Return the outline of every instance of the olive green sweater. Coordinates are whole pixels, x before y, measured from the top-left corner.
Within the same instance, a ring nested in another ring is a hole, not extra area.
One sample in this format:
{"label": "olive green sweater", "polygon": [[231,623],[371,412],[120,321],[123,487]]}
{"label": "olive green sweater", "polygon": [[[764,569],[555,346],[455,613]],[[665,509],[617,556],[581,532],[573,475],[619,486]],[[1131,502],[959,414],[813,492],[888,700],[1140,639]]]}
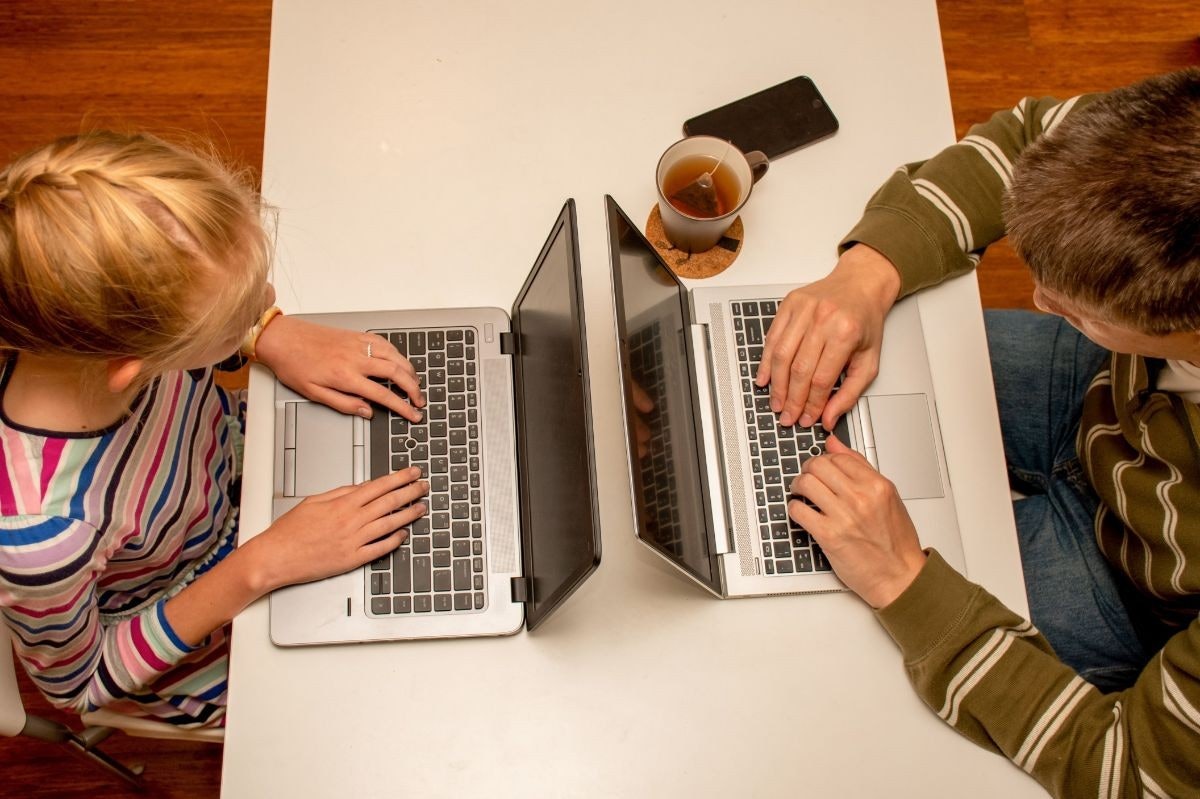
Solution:
{"label": "olive green sweater", "polygon": [[[1104,556],[1140,590],[1155,615],[1176,630],[1129,690],[1104,695],[1059,661],[1036,629],[978,586],[967,581],[934,552],[911,587],[877,616],[902,650],[908,672],[920,696],[942,718],[976,743],[1007,756],[1057,797],[1200,797],[1200,466],[1200,412],[1196,404],[1154,388],[1161,361],[1116,353],[1090,386],[1085,398],[1077,446],[1084,468],[1103,505],[1095,526]],[[872,198],[863,217],[843,243],[863,242],[886,254],[901,271],[903,295],[972,269],[986,246],[1004,235],[1000,202],[1021,149],[1095,98],[1094,94],[1065,101],[1028,99],[972,129],[964,139],[927,162],[902,166]]]}

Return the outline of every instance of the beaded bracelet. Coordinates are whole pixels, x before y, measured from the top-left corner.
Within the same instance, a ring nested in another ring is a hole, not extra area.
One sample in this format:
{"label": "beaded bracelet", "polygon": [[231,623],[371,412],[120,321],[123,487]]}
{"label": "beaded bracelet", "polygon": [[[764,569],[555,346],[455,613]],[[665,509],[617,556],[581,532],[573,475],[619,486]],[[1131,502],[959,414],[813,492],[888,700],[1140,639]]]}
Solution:
{"label": "beaded bracelet", "polygon": [[259,338],[266,327],[275,317],[283,313],[277,306],[272,306],[265,311],[257,322],[251,327],[239,348],[239,352],[252,362],[256,360],[256,346]]}

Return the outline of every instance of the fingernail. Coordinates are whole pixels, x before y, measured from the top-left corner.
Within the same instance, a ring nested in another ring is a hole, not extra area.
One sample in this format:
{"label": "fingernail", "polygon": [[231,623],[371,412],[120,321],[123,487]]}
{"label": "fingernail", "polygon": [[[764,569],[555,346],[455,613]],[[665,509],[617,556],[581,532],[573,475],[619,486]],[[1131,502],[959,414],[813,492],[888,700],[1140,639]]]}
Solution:
{"label": "fingernail", "polygon": [[788,427],[792,425],[794,421],[788,413],[785,413],[780,416],[779,422],[780,426],[784,427]]}
{"label": "fingernail", "polygon": [[774,413],[780,413],[782,409],[782,402],[775,400],[771,400],[770,405],[771,408]]}
{"label": "fingernail", "polygon": [[372,417],[372,413],[369,407],[361,407],[357,411],[358,415],[366,419],[370,419]]}
{"label": "fingernail", "polygon": [[805,427],[809,427],[813,425],[814,419],[810,414],[805,414],[800,417],[800,425]]}
{"label": "fingernail", "polygon": [[420,466],[414,466],[410,468],[412,468],[416,478],[419,478],[424,474]]}

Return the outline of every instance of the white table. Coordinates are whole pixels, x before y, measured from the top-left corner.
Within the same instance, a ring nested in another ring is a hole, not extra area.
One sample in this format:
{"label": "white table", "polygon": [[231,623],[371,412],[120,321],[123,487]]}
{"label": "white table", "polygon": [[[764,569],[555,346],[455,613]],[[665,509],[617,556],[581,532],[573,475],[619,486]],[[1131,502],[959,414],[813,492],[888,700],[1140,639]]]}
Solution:
{"label": "white table", "polygon": [[[287,312],[468,305],[509,306],[565,198],[578,200],[602,507],[603,559],[599,570],[542,630],[500,639],[283,649],[270,644],[265,599],[236,619],[222,796],[657,796],[1017,797],[1042,795],[1034,783],[1002,759],[979,750],[945,726],[912,694],[895,648],[864,605],[848,594],[721,602],[707,597],[634,539],[620,411],[603,195],[609,192],[640,222],[654,204],[653,167],[684,118],[801,73],[813,77],[842,122],[836,137],[776,161],[743,214],[747,240],[735,266],[715,281],[800,282],[822,276],[871,191],[900,163],[930,155],[953,139],[934,0],[813,0],[540,2],[483,0],[325,3],[276,0],[273,20],[263,192],[281,210],[275,287]],[[965,277],[921,296],[944,436],[971,575],[1020,612],[1025,606],[974,277]],[[269,523],[272,419],[268,377],[252,374],[242,528],[248,537]]]}

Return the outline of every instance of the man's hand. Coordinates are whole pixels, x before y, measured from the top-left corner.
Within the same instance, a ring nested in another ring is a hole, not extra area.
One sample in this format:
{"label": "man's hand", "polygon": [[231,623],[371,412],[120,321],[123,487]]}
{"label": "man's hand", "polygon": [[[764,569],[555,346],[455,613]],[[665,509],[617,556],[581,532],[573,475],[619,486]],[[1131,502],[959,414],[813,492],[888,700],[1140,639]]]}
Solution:
{"label": "man's hand", "polygon": [[[283,315],[277,317],[263,330],[256,347],[257,359],[272,370],[280,381],[307,398],[320,402],[343,413],[371,418],[373,412],[370,403],[376,403],[412,421],[419,421],[423,415],[416,409],[425,404],[415,371],[409,361],[385,338],[379,335],[327,327]],[[371,378],[384,378],[405,392],[409,401]]]}
{"label": "man's hand", "polygon": [[828,453],[804,462],[801,475],[792,482],[792,492],[808,499],[816,509],[798,500],[789,501],[789,515],[808,531],[821,547],[837,575],[847,586],[876,609],[889,605],[912,583],[926,561],[913,524],[893,484],[873,469],[861,455],[851,450],[832,435],[826,441]]}
{"label": "man's hand", "polygon": [[[770,403],[773,411],[780,414],[780,424],[785,427],[797,423],[809,427],[819,418],[826,429],[832,430],[838,418],[851,408],[877,374],[885,317],[897,298],[901,284],[898,271],[885,256],[861,243],[846,250],[829,276],[794,290],[783,300],[768,333],[756,379],[757,386],[771,385]],[[845,376],[839,390],[830,398],[833,389],[844,369]]]}

